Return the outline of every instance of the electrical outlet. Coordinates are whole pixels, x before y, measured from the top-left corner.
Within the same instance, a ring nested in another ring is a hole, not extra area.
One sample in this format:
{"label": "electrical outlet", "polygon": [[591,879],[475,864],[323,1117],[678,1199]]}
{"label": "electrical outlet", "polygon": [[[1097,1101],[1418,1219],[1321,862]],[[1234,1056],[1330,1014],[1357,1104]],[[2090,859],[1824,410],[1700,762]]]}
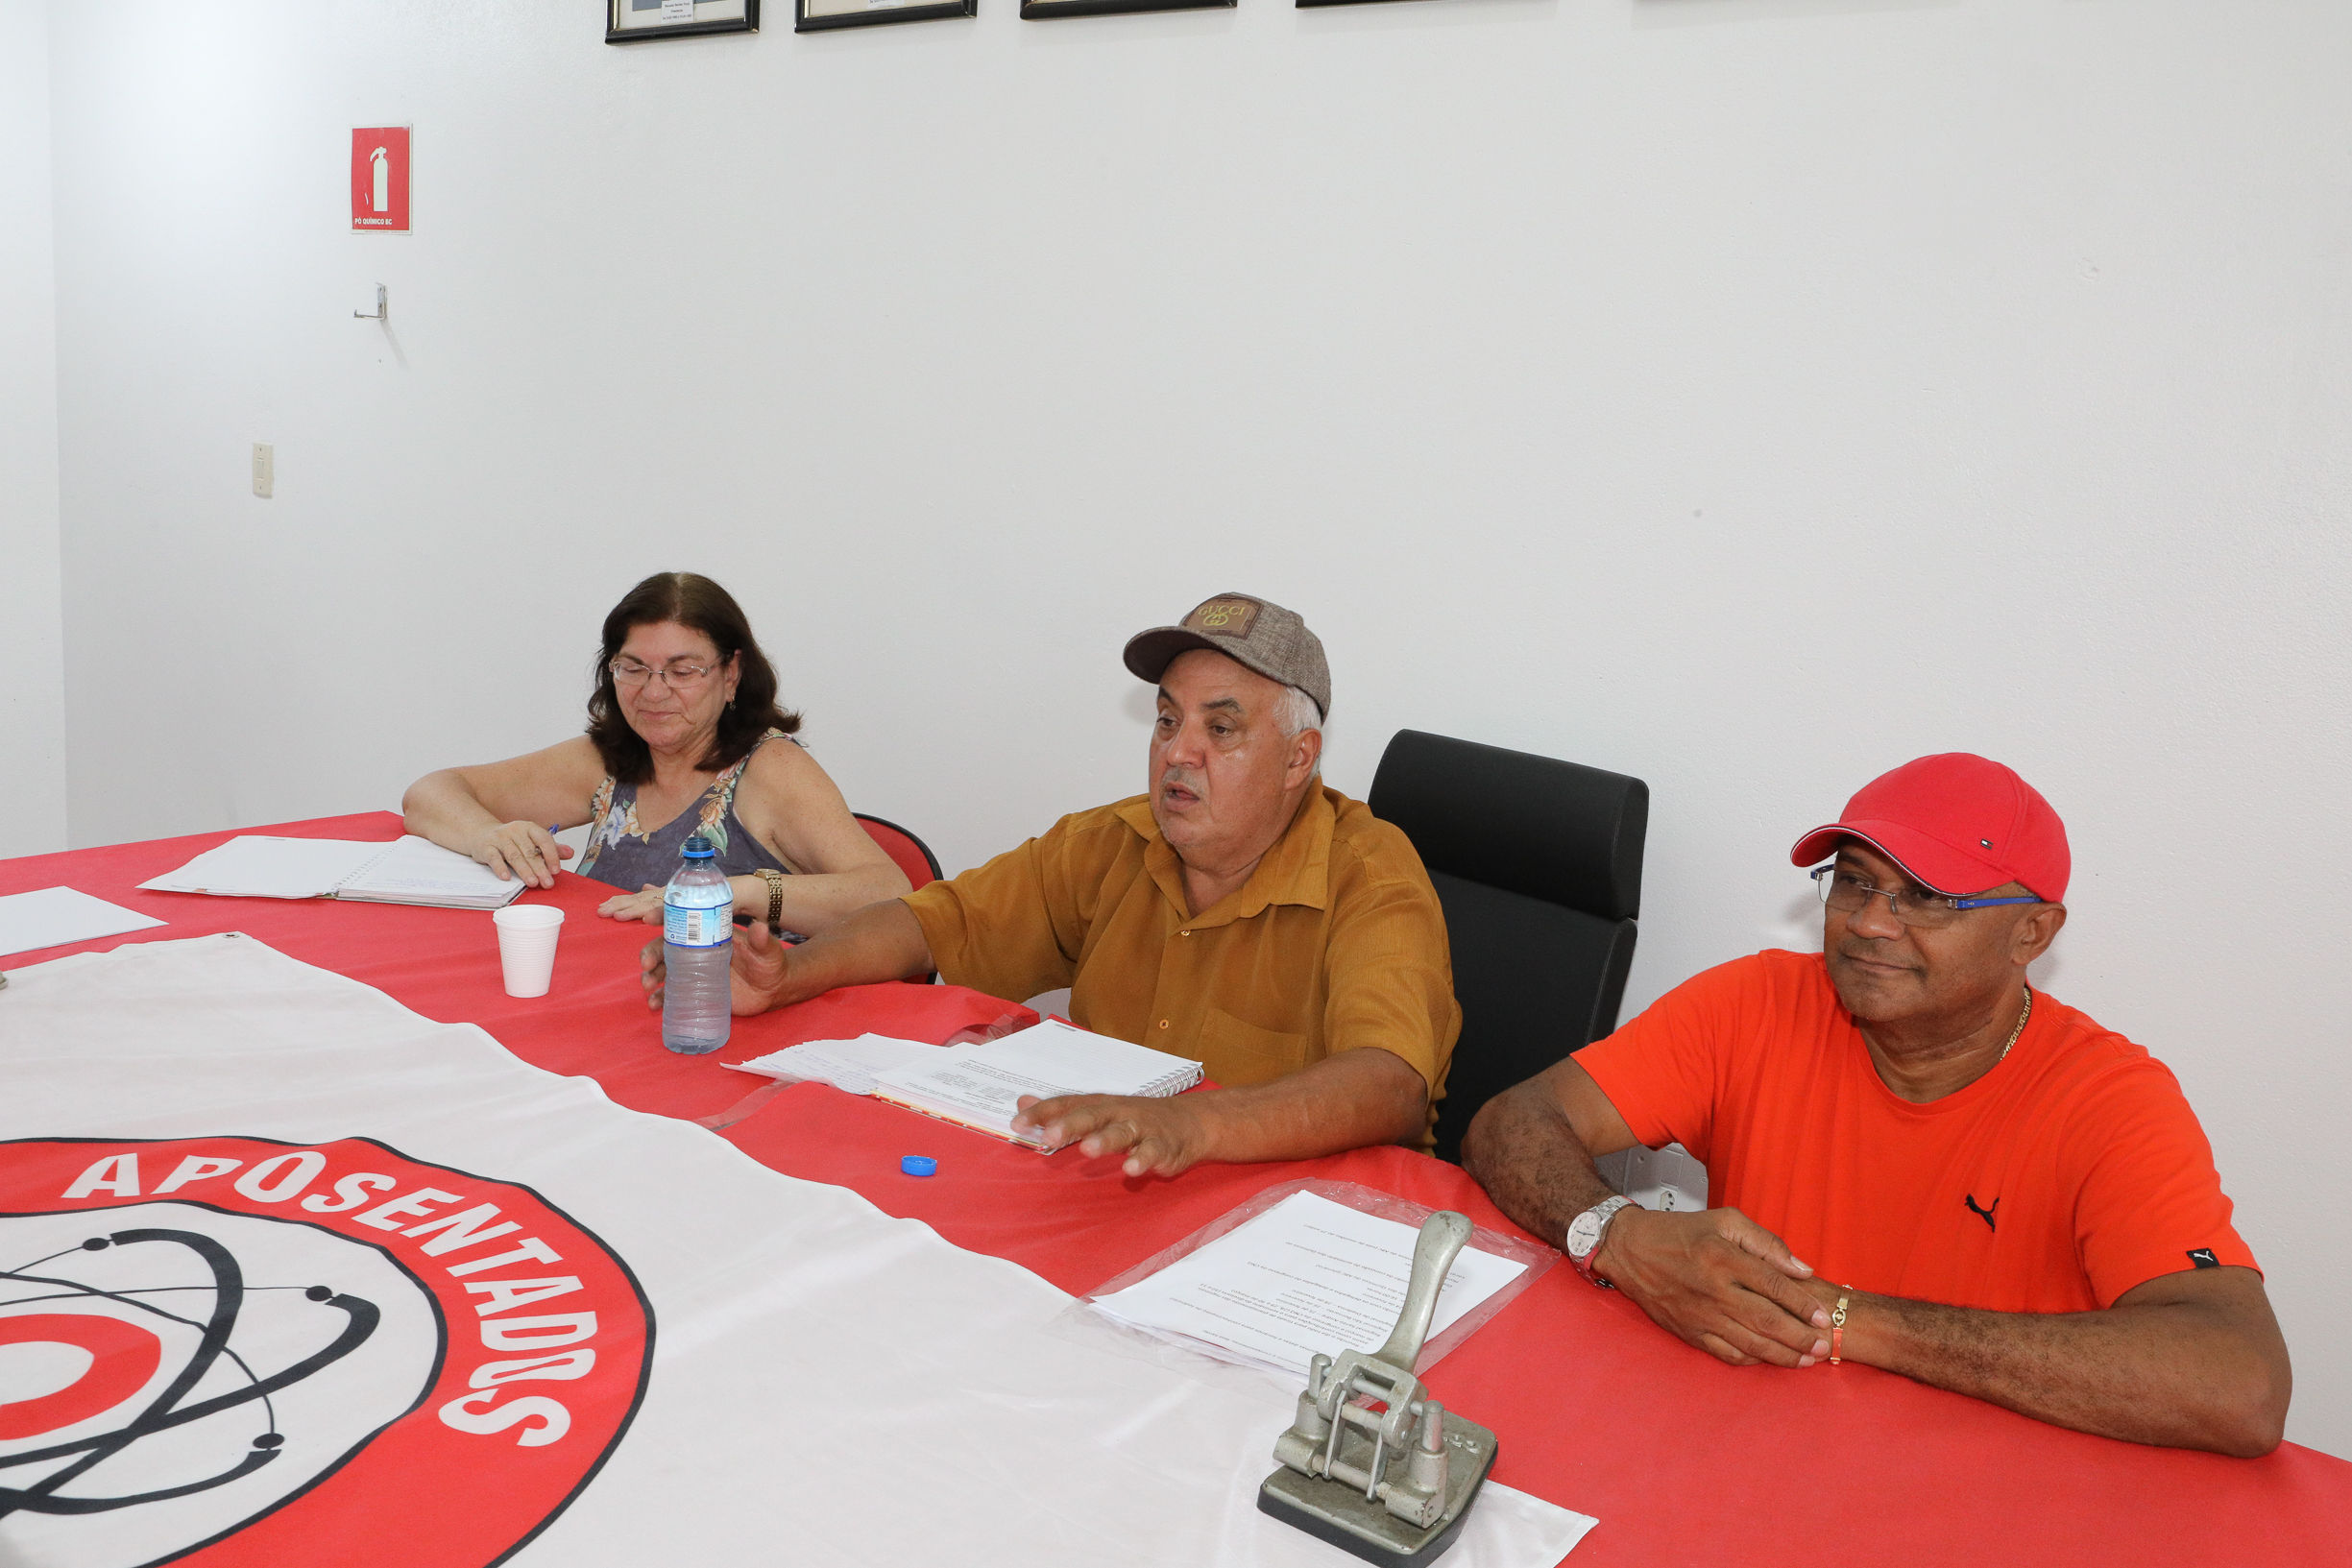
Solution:
{"label": "electrical outlet", "polygon": [[274,446],[255,442],[252,447],[253,493],[256,497],[271,498],[274,492]]}

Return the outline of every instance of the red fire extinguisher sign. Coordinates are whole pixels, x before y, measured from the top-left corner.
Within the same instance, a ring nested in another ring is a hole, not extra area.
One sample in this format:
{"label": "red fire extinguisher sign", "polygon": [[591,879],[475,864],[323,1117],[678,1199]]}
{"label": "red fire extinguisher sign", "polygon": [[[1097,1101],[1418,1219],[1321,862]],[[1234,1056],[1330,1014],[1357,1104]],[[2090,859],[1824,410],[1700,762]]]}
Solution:
{"label": "red fire extinguisher sign", "polygon": [[353,129],[352,144],[352,219],[353,231],[402,232],[409,230],[409,127]]}

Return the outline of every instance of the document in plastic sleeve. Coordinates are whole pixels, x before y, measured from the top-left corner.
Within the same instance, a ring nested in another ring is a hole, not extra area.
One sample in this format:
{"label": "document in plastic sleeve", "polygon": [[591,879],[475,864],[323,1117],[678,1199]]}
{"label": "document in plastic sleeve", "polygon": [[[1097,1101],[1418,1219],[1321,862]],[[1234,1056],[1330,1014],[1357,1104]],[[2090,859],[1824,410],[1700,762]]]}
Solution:
{"label": "document in plastic sleeve", "polygon": [[[1303,1379],[1313,1355],[1378,1349],[1386,1339],[1404,1299],[1417,1235],[1413,1227],[1302,1192],[1144,1280],[1090,1303],[1114,1320],[1161,1338],[1207,1348],[1224,1358]],[[1524,1272],[1523,1263],[1466,1247],[1444,1280],[1429,1337],[1431,1340]]]}

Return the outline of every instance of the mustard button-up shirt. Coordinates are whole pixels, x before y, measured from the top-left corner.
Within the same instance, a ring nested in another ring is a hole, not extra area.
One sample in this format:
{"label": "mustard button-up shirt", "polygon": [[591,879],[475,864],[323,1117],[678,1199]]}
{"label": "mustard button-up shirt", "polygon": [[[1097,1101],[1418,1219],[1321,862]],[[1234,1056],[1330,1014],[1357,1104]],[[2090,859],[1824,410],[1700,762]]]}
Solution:
{"label": "mustard button-up shirt", "polygon": [[1180,864],[1141,796],[1063,818],[1045,833],[958,877],[904,896],[922,927],[934,963],[948,980],[1013,1000],[1070,985],[1072,1019],[1085,1027],[1201,1062],[1208,1078],[1230,1087],[1268,1082],[1344,1049],[1385,1048],[1414,1067],[1429,1084],[1432,1126],[1460,1025],[1443,910],[1425,871],[1405,834],[1336,790],[1318,784],[1241,890],[1196,915],[1188,907]]}

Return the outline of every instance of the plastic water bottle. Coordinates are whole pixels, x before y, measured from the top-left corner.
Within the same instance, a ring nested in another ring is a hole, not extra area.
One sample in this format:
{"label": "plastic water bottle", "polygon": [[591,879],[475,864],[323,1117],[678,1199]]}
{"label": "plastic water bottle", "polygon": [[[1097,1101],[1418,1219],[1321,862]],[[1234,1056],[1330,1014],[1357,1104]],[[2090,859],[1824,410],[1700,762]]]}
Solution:
{"label": "plastic water bottle", "polygon": [[733,932],[733,891],[717,865],[709,840],[697,834],[685,840],[682,863],[664,889],[664,922],[667,977],[663,1015],[663,1044],[673,1052],[707,1054],[727,1043],[731,1021],[729,972]]}

